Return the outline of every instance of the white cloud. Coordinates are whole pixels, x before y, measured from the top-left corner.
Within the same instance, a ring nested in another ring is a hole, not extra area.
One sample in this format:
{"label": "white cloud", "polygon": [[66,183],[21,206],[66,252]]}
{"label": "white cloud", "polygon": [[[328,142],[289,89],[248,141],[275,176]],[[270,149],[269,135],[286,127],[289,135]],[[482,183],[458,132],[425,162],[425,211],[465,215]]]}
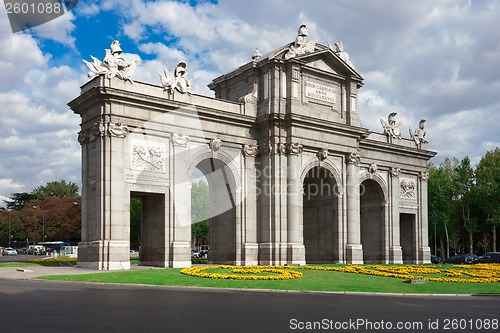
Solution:
{"label": "white cloud", "polygon": [[55,19],[43,24],[33,28],[33,33],[40,38],[51,40],[67,46],[74,49],[75,47],[75,38],[72,34],[73,30],[76,28],[73,22],[74,18],[75,18],[71,10],[64,15],[60,16]]}
{"label": "white cloud", "polygon": [[19,34],[7,33],[5,34],[0,34],[0,58],[0,73],[2,73],[0,81],[0,90],[9,89],[19,89],[22,82],[22,78],[33,68],[44,68],[47,64],[49,56],[43,55],[37,45],[36,41],[29,35],[25,34]]}
{"label": "white cloud", "polygon": [[79,1],[78,5],[72,10],[75,11],[77,16],[81,16],[86,18],[90,18],[95,16],[100,13],[101,10],[99,6],[96,2],[86,1]]}

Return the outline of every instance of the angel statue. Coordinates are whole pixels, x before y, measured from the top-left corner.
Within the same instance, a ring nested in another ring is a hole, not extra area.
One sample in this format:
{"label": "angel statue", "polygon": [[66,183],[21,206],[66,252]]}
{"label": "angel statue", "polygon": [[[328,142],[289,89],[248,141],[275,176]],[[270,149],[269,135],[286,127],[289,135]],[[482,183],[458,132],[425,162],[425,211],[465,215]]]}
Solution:
{"label": "angel statue", "polygon": [[428,142],[425,137],[426,133],[424,130],[426,119],[421,119],[419,123],[419,128],[418,128],[414,131],[413,131],[410,126],[409,129],[410,136],[415,142],[418,146],[421,143],[426,143]]}
{"label": "angel statue", "polygon": [[129,82],[133,83],[131,77],[139,60],[135,60],[134,62],[127,62],[122,55],[122,50],[119,41],[114,40],[111,45],[110,49],[105,49],[105,56],[102,62],[98,59],[92,56],[91,57],[93,61],[91,62],[83,60],[84,63],[90,70],[87,75],[90,78],[100,75],[105,75],[109,79],[116,77]]}
{"label": "angel statue", "polygon": [[402,124],[402,122],[396,122],[395,118],[397,114],[396,112],[393,112],[389,114],[388,118],[388,122],[386,122],[382,119],[380,117],[380,121],[382,126],[384,130],[384,134],[391,137],[399,139],[401,139],[401,132],[400,127]]}
{"label": "angel statue", "polygon": [[161,83],[165,90],[167,90],[172,93],[175,89],[182,93],[190,93],[191,81],[187,79],[187,74],[186,69],[187,65],[185,61],[180,61],[176,66],[173,74],[168,72],[168,70],[163,66],[163,72],[159,72]]}

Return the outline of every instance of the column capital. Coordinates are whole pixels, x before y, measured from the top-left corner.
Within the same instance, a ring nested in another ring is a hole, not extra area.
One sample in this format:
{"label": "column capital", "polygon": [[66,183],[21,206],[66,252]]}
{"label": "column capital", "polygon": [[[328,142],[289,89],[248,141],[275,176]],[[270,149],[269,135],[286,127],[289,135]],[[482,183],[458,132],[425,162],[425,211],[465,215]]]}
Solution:
{"label": "column capital", "polygon": [[398,177],[400,176],[400,172],[401,172],[400,168],[396,167],[391,167],[390,172],[393,177]]}
{"label": "column capital", "polygon": [[352,153],[350,153],[346,158],[346,164],[354,164],[354,165],[359,167],[361,161],[360,159],[360,155],[356,152]]}
{"label": "column capital", "polygon": [[297,142],[294,143],[290,142],[292,143],[287,143],[286,146],[287,153],[291,155],[298,155],[302,153],[303,153],[303,146],[301,143],[297,143]]}
{"label": "column capital", "polygon": [[429,177],[429,172],[427,171],[423,172],[420,172],[419,176],[422,181],[428,181]]}
{"label": "column capital", "polygon": [[171,143],[175,146],[180,146],[185,147],[188,145],[189,141],[189,136],[181,133],[172,133],[171,138]]}
{"label": "column capital", "polygon": [[257,156],[259,152],[259,147],[256,145],[251,145],[245,144],[243,147],[243,152],[244,156],[253,157]]}

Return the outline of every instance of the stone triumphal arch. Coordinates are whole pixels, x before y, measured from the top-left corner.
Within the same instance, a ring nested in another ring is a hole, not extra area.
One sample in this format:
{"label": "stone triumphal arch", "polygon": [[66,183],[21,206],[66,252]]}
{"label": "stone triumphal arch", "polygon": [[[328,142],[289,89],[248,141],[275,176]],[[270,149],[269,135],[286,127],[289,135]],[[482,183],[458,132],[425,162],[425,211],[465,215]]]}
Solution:
{"label": "stone triumphal arch", "polygon": [[68,104],[81,118],[81,131],[77,134],[82,150],[82,238],[79,245],[78,266],[103,270],[128,269],[130,242],[130,198],[140,198],[142,202],[140,264],[162,267],[186,267],[191,265],[191,183],[194,170],[199,169],[209,182],[211,226],[209,262],[242,265],[274,264],[339,263],[429,263],[427,204],[427,162],[435,153],[427,149],[423,119],[407,140],[403,138],[395,112],[381,122],[384,133],[372,133],[361,126],[357,108],[358,90],[364,82],[341,43],[327,46],[307,40],[307,27],[302,25],[295,40],[264,56],[256,51],[251,61],[231,72],[215,78],[209,86],[215,93],[215,99],[191,93],[185,62],[179,62],[171,72],[163,68],[158,85],[134,82],[132,76],[136,64],[123,59],[119,42],[114,41],[103,60],[84,61],[94,78],[81,87],[81,94]]}

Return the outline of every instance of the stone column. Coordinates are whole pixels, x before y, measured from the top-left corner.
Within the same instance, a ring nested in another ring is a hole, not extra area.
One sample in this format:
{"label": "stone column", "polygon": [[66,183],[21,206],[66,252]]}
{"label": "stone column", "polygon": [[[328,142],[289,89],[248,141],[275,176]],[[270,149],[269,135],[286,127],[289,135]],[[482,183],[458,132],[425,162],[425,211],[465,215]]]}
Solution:
{"label": "stone column", "polygon": [[86,152],[82,161],[83,169],[83,181],[85,185],[82,190],[83,209],[85,210],[82,221],[82,241],[79,245],[78,263],[79,267],[103,270],[118,270],[130,268],[129,244],[130,232],[129,205],[130,199],[129,192],[125,184],[123,158],[127,145],[128,126],[111,122],[111,107],[107,104],[102,107],[102,119],[79,133],[79,141]]}
{"label": "stone column", "polygon": [[356,153],[352,153],[346,158],[347,168],[347,184],[346,188],[347,210],[347,236],[346,257],[348,263],[357,264],[363,264],[363,251],[361,243],[360,216],[359,166],[360,160],[360,155]]}
{"label": "stone column", "polygon": [[391,234],[389,260],[390,263],[399,264],[403,263],[401,243],[400,242],[400,215],[399,208],[400,186],[400,181],[399,177],[400,173],[400,168],[393,167],[390,172],[391,174],[390,180],[391,182],[391,228],[390,232]]}
{"label": "stone column", "polygon": [[173,133],[171,137],[171,174],[170,179],[172,180],[170,185],[171,197],[173,202],[172,211],[173,209],[172,220],[169,221],[171,230],[173,230],[170,244],[164,244],[170,248],[170,267],[174,268],[187,267],[191,267],[191,180],[187,174],[189,159],[189,137],[180,133]]}
{"label": "stone column", "polygon": [[429,172],[421,172],[419,177],[420,181],[419,204],[418,206],[420,219],[420,228],[418,228],[419,235],[418,236],[418,250],[417,263],[425,264],[430,263],[431,254],[431,250],[429,246],[428,233],[428,201],[427,197],[428,191],[428,184]]}
{"label": "stone column", "polygon": [[257,231],[257,175],[255,158],[259,152],[257,145],[244,145],[243,149],[244,163],[244,180],[243,188],[246,195],[244,199],[245,204],[243,205],[245,218],[242,219],[244,234],[242,254],[242,265],[258,265],[258,254]]}
{"label": "stone column", "polygon": [[303,201],[301,188],[302,186],[300,179],[300,154],[304,151],[301,143],[289,143],[287,146],[288,157],[287,158],[288,169],[287,178],[287,239],[288,243],[287,252],[287,262],[293,265],[305,265],[305,248],[303,242]]}

